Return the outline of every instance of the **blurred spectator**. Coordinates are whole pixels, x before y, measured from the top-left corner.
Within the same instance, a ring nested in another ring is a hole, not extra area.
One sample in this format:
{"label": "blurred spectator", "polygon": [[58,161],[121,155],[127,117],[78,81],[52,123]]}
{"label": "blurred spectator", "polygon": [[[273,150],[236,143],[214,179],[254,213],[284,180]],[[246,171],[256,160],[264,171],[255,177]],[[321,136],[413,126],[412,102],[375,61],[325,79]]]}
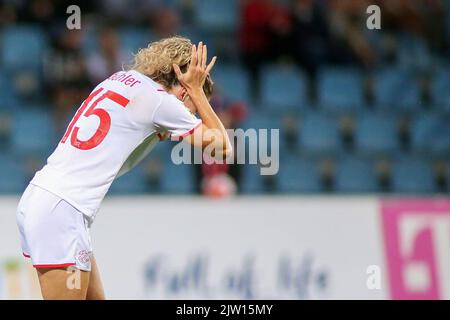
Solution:
{"label": "blurred spectator", "polygon": [[91,84],[89,80],[86,60],[84,55],[81,50],[81,32],[77,30],[71,30],[63,29],[62,34],[58,37],[45,58],[44,69],[45,82],[52,102],[55,108],[55,115],[58,131],[62,131],[65,127],[68,119],[73,113],[73,109],[78,107],[82,100],[88,95]]}
{"label": "blurred spectator", "polygon": [[295,60],[305,71],[309,79],[309,95],[312,101],[316,96],[314,84],[315,85],[318,67],[327,61],[329,52],[329,28],[323,10],[316,1],[310,0],[293,0],[291,13],[293,21],[293,26],[291,42],[293,45],[293,56]]}
{"label": "blurred spectator", "polygon": [[293,25],[293,20],[289,10],[290,8],[287,6],[274,5],[272,8],[271,19],[270,19],[268,32],[269,32],[270,39],[269,56],[270,60],[279,60],[287,57],[292,55],[293,49],[295,46],[295,42],[292,41]]}
{"label": "blurred spectator", "polygon": [[[238,190],[241,178],[241,165],[236,165],[236,154],[234,154],[234,164],[208,164],[204,163],[200,165],[195,165],[196,170],[197,190],[202,193],[207,193],[211,191],[210,187],[215,190],[214,183],[225,184],[229,187],[230,179],[223,177],[229,176],[236,185],[232,187]],[[225,98],[219,93],[215,92],[211,99],[211,103],[226,129],[238,128],[243,120],[244,121],[247,115],[247,109],[245,104],[238,102],[232,102]],[[213,186],[209,183],[212,178]],[[219,176],[222,178],[214,179]]]}
{"label": "blurred spectator", "polygon": [[367,68],[371,68],[375,61],[376,55],[364,34],[365,29],[366,9],[372,3],[368,0],[349,1],[329,0],[329,6],[328,10],[331,35],[329,53],[331,54],[330,59],[332,63],[343,64],[355,64]]}
{"label": "blurred spectator", "polygon": [[179,24],[179,16],[176,10],[168,7],[160,7],[152,16],[152,24],[157,38],[163,38],[172,36],[176,35],[178,30]]}
{"label": "blurred spectator", "polygon": [[49,28],[55,22],[56,16],[55,4],[54,1],[48,0],[31,0],[28,4],[24,5],[21,11],[21,19],[27,22],[36,24],[42,27]]}
{"label": "blurred spectator", "polygon": [[122,65],[127,59],[127,55],[121,50],[119,37],[116,31],[112,28],[107,27],[101,30],[99,37],[99,50],[91,54],[88,58],[88,71],[91,82],[95,84],[101,82],[115,72],[122,69]]}
{"label": "blurred spectator", "polygon": [[380,6],[383,13],[383,31],[394,37],[396,35],[392,33],[408,33],[414,36],[419,37],[428,43],[429,47],[439,52],[448,49],[448,45],[446,40],[445,25],[445,13],[442,0],[408,0],[382,1],[378,0],[377,3]]}
{"label": "blurred spectator", "polygon": [[249,72],[252,92],[254,97],[259,96],[260,78],[260,72],[262,64],[266,62],[270,56],[271,44],[271,24],[274,12],[277,11],[277,7],[272,0],[244,0],[241,8],[240,37],[240,45],[243,63]]}
{"label": "blurred spectator", "polygon": [[16,7],[11,4],[7,3],[2,3],[4,4],[0,4],[0,25],[1,27],[5,27],[7,26],[15,23],[18,17],[17,16],[17,11]]}

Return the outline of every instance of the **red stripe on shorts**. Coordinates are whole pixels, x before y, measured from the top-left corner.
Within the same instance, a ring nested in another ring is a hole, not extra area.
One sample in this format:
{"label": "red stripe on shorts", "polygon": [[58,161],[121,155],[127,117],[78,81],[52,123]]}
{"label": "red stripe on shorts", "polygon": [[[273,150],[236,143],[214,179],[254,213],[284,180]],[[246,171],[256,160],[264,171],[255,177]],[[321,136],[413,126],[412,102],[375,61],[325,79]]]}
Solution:
{"label": "red stripe on shorts", "polygon": [[33,265],[33,267],[38,268],[59,268],[73,266],[76,264],[74,263],[67,263],[63,264],[47,264],[37,265]]}

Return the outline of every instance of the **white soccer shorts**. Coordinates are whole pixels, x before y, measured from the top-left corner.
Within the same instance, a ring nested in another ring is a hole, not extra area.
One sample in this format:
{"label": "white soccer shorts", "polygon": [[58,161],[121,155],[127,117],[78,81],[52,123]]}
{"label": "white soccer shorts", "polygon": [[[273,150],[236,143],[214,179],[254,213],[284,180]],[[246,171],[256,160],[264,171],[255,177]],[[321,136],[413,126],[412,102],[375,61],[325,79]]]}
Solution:
{"label": "white soccer shorts", "polygon": [[64,200],[57,196],[37,186],[30,184],[25,191],[19,203],[17,213],[17,222],[20,233],[21,243],[23,254],[26,258],[31,258],[32,263],[35,268],[59,268],[72,266],[83,271],[90,271],[92,253],[91,242],[89,232],[89,222],[87,217]]}

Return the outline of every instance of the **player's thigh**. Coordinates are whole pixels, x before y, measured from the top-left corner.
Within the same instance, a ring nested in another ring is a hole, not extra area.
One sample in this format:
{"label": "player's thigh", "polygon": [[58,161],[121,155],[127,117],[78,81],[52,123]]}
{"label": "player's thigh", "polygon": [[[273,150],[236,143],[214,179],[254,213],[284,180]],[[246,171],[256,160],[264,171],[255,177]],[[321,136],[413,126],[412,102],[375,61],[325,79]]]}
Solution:
{"label": "player's thigh", "polygon": [[37,271],[41,289],[42,297],[46,300],[82,300],[86,299],[88,287],[89,287],[90,272],[82,271],[72,268],[36,268]]}
{"label": "player's thigh", "polygon": [[88,289],[86,298],[88,299],[86,300],[105,300],[105,295],[103,286],[98,266],[95,259],[94,255],[92,255],[91,264],[91,271]]}

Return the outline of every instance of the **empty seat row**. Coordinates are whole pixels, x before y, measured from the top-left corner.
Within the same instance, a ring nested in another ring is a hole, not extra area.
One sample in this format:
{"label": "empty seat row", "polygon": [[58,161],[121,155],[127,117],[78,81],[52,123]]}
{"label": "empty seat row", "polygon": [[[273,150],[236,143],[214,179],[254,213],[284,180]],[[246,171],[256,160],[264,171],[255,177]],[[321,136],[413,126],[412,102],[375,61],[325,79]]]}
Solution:
{"label": "empty seat row", "polygon": [[[270,65],[263,68],[261,83],[261,97],[257,103],[266,110],[275,112],[298,111],[306,108],[310,103],[307,97],[307,80],[305,74],[294,65]],[[360,110],[366,106],[364,90],[366,78],[357,68],[324,66],[320,69],[317,79],[317,103],[323,110],[333,112],[348,112]],[[20,25],[5,28],[1,34],[0,68],[10,75],[23,70],[38,72],[41,68],[44,55],[49,46],[49,39],[42,29],[33,25]],[[421,91],[420,76],[410,69],[401,67],[391,67],[374,72],[372,79],[373,86],[374,106],[378,109],[386,109],[395,112],[412,112],[420,109],[423,105]],[[217,85],[231,98],[252,102],[248,76],[244,68],[238,65],[229,66],[219,63],[213,72]],[[157,38],[151,30],[132,27],[117,28],[123,50],[130,58],[125,64],[130,62],[134,52]],[[450,94],[447,88],[450,78],[450,70],[446,68],[435,71],[430,87],[431,103],[444,111],[450,111]],[[88,30],[84,32],[84,50],[89,53],[98,50],[97,31]],[[185,27],[181,32],[196,40],[204,39],[213,47],[214,41],[196,28]],[[209,7],[214,8],[217,1],[196,1],[200,14]],[[225,10],[208,17],[221,25],[217,17],[229,11]],[[224,7],[229,8],[229,1],[218,1]],[[205,2],[204,6],[199,4]]]}
{"label": "empty seat row", "polygon": [[[319,193],[327,191],[346,193],[362,193],[383,192],[427,194],[443,191],[443,187],[438,182],[437,173],[434,169],[434,163],[426,159],[418,157],[402,157],[393,160],[388,169],[381,172],[378,168],[375,161],[357,157],[346,157],[336,160],[331,169],[325,170],[320,161],[316,161],[309,158],[282,155],[279,164],[279,171],[276,175],[270,176],[261,175],[261,166],[249,164],[243,166],[240,188],[243,193],[248,194],[269,192],[288,193]],[[194,167],[190,165],[175,165],[162,153],[156,152],[137,167],[123,176],[116,179],[111,187],[111,194],[160,193],[176,194],[194,193],[196,189],[194,179]],[[21,192],[35,171],[44,164],[45,159],[41,158],[39,164],[35,164],[33,168],[26,168],[26,159],[13,155],[1,154],[0,159],[0,168],[2,179],[0,179],[0,193]],[[450,162],[448,162],[445,179],[447,191],[450,191]],[[387,187],[382,178],[389,177]]]}
{"label": "empty seat row", "polygon": [[[246,129],[280,129],[280,149],[286,148],[287,144],[285,140],[287,135],[295,135],[298,148],[300,152],[309,153],[335,153],[344,151],[344,133],[350,133],[353,140],[353,148],[358,152],[369,155],[386,154],[395,154],[403,152],[403,147],[400,135],[399,120],[390,114],[382,113],[362,113],[353,118],[348,128],[344,128],[340,119],[321,112],[311,112],[306,114],[298,119],[279,117],[254,112],[248,121],[242,126]],[[411,120],[409,126],[410,145],[409,150],[414,153],[438,157],[450,155],[450,117],[432,112],[415,115]]]}
{"label": "empty seat row", "polygon": [[[385,192],[420,194],[426,194],[438,192],[440,188],[431,162],[418,158],[404,158],[393,162],[390,174],[390,182],[386,188],[382,182],[373,161],[356,158],[350,158],[339,161],[335,166],[334,172],[331,176],[332,180],[331,187],[327,185],[326,179],[320,169],[318,162],[306,158],[291,159],[281,159],[279,173],[275,176],[261,176],[258,165],[250,166],[243,172],[242,189],[243,193],[249,193],[278,192],[283,194],[296,193],[318,193],[328,191],[347,193],[362,193]],[[450,174],[447,174],[446,181],[450,184]]]}
{"label": "empty seat row", "polygon": [[[306,114],[298,119],[253,112],[247,121],[240,126],[245,130],[252,129],[279,129],[279,135],[274,143],[279,146],[282,152],[293,153],[298,152],[314,154],[347,152],[344,136],[348,129],[343,130],[340,119],[321,112],[311,112]],[[10,139],[10,147],[13,152],[24,155],[34,153],[48,154],[56,144],[59,137],[54,128],[54,120],[48,108],[30,108],[12,114],[11,118]],[[370,155],[385,154],[395,154],[403,152],[398,121],[396,117],[383,113],[362,113],[353,119],[350,131],[353,143],[351,148],[357,152]],[[417,115],[411,119],[409,127],[410,145],[409,152],[437,157],[450,155],[450,117],[430,112]],[[297,150],[293,150],[286,137],[293,134]],[[272,137],[269,132],[268,140]]]}
{"label": "empty seat row", "polygon": [[[261,73],[261,96],[257,104],[269,112],[289,112],[306,110],[311,104],[307,95],[307,80],[303,72],[294,66],[273,65],[264,67]],[[353,112],[364,110],[367,106],[365,95],[365,81],[369,81],[361,71],[353,68],[325,67],[319,73],[317,80],[317,104],[321,109],[332,113]],[[410,113],[423,109],[422,92],[420,85],[420,77],[412,71],[400,68],[385,68],[373,74],[370,81],[374,98],[373,106],[369,107],[382,111],[389,111],[395,113]],[[240,66],[217,66],[213,73],[217,84],[228,97],[251,102],[247,73]],[[437,72],[430,85],[431,104],[444,111],[450,111],[450,94],[447,88],[450,78],[450,70]]]}

